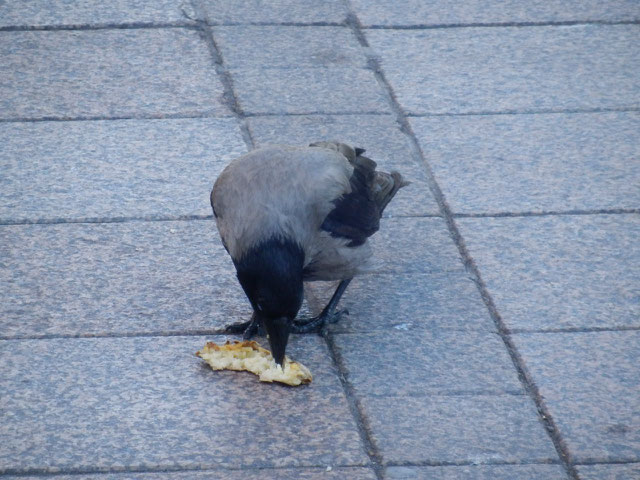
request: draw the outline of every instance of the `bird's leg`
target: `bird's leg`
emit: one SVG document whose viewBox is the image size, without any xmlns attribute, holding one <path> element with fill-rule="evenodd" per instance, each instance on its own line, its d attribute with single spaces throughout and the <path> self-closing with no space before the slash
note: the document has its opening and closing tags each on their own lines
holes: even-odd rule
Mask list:
<svg viewBox="0 0 640 480">
<path fill-rule="evenodd" d="M 252 338 L 256 334 L 260 335 L 264 335 L 264 330 L 257 316 L 254 311 L 250 320 L 245 322 L 236 323 L 228 325 L 225 329 L 225 333 L 234 334 L 243 334 L 243 339 L 248 340 Z"/>
<path fill-rule="evenodd" d="M 329 323 L 335 323 L 344 315 L 348 315 L 349 312 L 345 309 L 344 310 L 336 311 L 337 304 L 352 279 L 350 278 L 341 281 L 331 299 L 321 313 L 317 317 L 301 320 L 294 320 L 291 326 L 291 333 L 302 333 L 321 332 L 324 327 Z"/>
</svg>

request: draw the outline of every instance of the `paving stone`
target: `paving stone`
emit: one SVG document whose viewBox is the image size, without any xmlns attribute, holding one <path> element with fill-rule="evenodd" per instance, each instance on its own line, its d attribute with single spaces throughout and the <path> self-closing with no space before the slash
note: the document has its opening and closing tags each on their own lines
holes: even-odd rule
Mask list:
<svg viewBox="0 0 640 480">
<path fill-rule="evenodd" d="M 343 2 L 339 0 L 324 0 L 320 2 L 313 0 L 245 0 L 241 2 L 234 0 L 204 0 L 204 5 L 208 16 L 208 20 L 212 23 L 239 23 L 243 24 L 260 22 L 285 23 L 325 23 L 329 22 L 340 23 L 346 21 L 347 11 Z"/>
<path fill-rule="evenodd" d="M 20 118 L 85 117 L 148 115 L 159 116 L 172 114 L 191 115 L 231 115 L 222 102 L 223 89 L 217 77 L 206 43 L 195 30 L 173 28 L 168 29 L 8 32 L 0 32 L 0 76 L 4 79 L 0 87 L 0 119 Z"/>
<path fill-rule="evenodd" d="M 209 194 L 215 179 L 229 161 L 247 151 L 235 119 L 218 119 L 126 120 L 104 121 L 5 123 L 0 131 L 0 161 L 3 166 L 3 174 L 0 178 L 0 222 L 54 218 L 93 218 L 168 215 L 211 215 Z"/>
<path fill-rule="evenodd" d="M 640 19 L 640 6 L 634 0 L 615 0 L 604 3 L 596 0 L 582 1 L 575 0 L 569 1 L 554 0 L 550 1 L 523 2 L 518 0 L 501 1 L 497 0 L 477 2 L 452 3 L 445 0 L 439 0 L 426 3 L 419 0 L 411 0 L 399 3 L 392 0 L 350 0 L 356 13 L 364 25 L 382 25 L 386 26 L 403 25 L 443 25 L 493 23 L 569 22 L 608 21 L 630 21 Z"/>
<path fill-rule="evenodd" d="M 603 332 L 542 334 L 528 334 L 514 335 L 515 342 L 550 412 L 576 463 L 591 462 L 640 462 L 640 372 L 637 367 L 637 360 L 640 355 L 640 331 Z"/>
<path fill-rule="evenodd" d="M 535 465 L 481 465 L 459 466 L 401 467 L 387 467 L 385 479 L 392 480 L 511 480 L 516 479 L 539 480 L 567 480 L 568 476 L 560 465 L 550 465 L 539 464 Z"/>
<path fill-rule="evenodd" d="M 0 471 L 18 472 L 25 468 L 54 471 L 61 469 L 153 469 L 271 467 L 363 465 L 367 462 L 355 424 L 325 344 L 320 337 L 307 336 L 293 339 L 291 350 L 315 373 L 314 382 L 307 387 L 297 388 L 260 383 L 252 373 L 214 372 L 192 353 L 206 341 L 204 337 L 156 337 L 0 341 L 0 355 L 2 359 L 0 407 L 4 413 L 0 431 Z"/>
<path fill-rule="evenodd" d="M 15 26 L 35 27 L 42 26 L 63 26 L 121 24 L 141 23 L 150 24 L 173 22 L 187 22 L 188 18 L 181 12 L 181 0 L 138 0 L 134 2 L 123 0 L 104 2 L 97 0 L 75 0 L 60 2 L 54 2 L 47 0 L 31 0 L 26 2 L 22 0 L 6 0 L 0 3 L 0 27 Z"/>
<path fill-rule="evenodd" d="M 627 208 L 640 208 L 640 162 L 629 161 L 640 156 L 640 145 L 636 140 L 640 125 L 640 114 L 636 112 L 618 112 L 614 113 L 591 113 L 436 117 L 412 118 L 411 123 L 433 169 L 436 179 L 453 211 L 459 213 L 588 210 Z"/>
<path fill-rule="evenodd" d="M 373 254 L 370 268 L 370 272 L 387 273 L 414 273 L 463 272 L 464 268 L 457 249 L 448 232 L 445 222 L 442 218 L 405 218 L 400 217 L 384 219 L 381 223 L 379 231 L 370 238 Z"/>
<path fill-rule="evenodd" d="M 476 263 L 500 314 L 509 329 L 531 330 L 567 328 L 640 327 L 640 293 L 637 280 L 640 276 L 640 253 L 637 240 L 640 236 L 640 216 L 633 214 L 615 215 L 581 215 L 489 218 L 462 218 L 456 220 L 469 251 Z"/>
<path fill-rule="evenodd" d="M 347 467 L 333 468 L 329 471 L 325 470 L 328 466 L 321 468 L 294 468 L 284 469 L 280 468 L 274 469 L 267 468 L 234 470 L 215 470 L 182 472 L 178 471 L 151 473 L 138 473 L 130 472 L 124 473 L 102 474 L 82 475 L 82 479 L 95 480 L 165 480 L 180 479 L 208 480 L 215 478 L 223 478 L 227 480 L 265 480 L 269 479 L 278 480 L 314 480 L 337 479 L 376 480 L 375 472 L 367 468 Z M 7 480 L 38 480 L 44 478 L 40 476 L 20 476 L 2 477 Z M 78 474 L 64 475 L 55 474 L 55 480 L 77 480 Z"/>
<path fill-rule="evenodd" d="M 242 68 L 250 64 L 252 68 L 269 69 L 283 68 L 287 69 L 341 67 L 349 66 L 363 68 L 367 67 L 367 60 L 363 50 L 351 29 L 347 27 L 322 27 L 266 26 L 243 26 L 214 27 L 214 34 L 217 44 L 221 50 L 224 60 L 230 68 Z"/>
<path fill-rule="evenodd" d="M 633 463 L 629 464 L 612 464 L 590 465 L 578 465 L 577 469 L 582 480 L 628 480 L 638 478 L 640 478 L 640 463 Z"/>
<path fill-rule="evenodd" d="M 393 115 L 297 115 L 295 116 L 260 116 L 248 118 L 248 123 L 252 136 L 257 146 L 280 143 L 305 145 L 318 140 L 340 141 L 366 149 L 366 155 L 374 159 L 382 167 L 389 169 L 409 168 L 412 174 L 424 171 L 424 167 L 418 164 L 418 160 L 412 150 L 409 138 L 402 133 Z"/>
<path fill-rule="evenodd" d="M 439 209 L 427 184 L 425 166 L 415 155 L 408 137 L 401 132 L 397 123 L 392 115 L 316 115 L 310 116 L 297 115 L 293 116 L 277 116 L 251 117 L 248 122 L 252 136 L 257 146 L 280 143 L 305 145 L 320 140 L 338 141 L 367 149 L 366 154 L 375 160 L 383 171 L 399 170 L 412 184 L 400 191 L 385 211 L 385 216 L 439 214 Z"/>
<path fill-rule="evenodd" d="M 494 323 L 490 318 L 473 281 L 464 272 L 447 272 L 435 274 L 399 274 L 393 275 L 381 274 L 357 276 L 351 283 L 340 301 L 339 308 L 346 308 L 350 314 L 341 318 L 339 322 L 330 326 L 330 330 L 337 333 L 352 332 L 387 331 L 391 329 L 397 331 L 406 331 L 440 329 L 495 331 Z M 318 314 L 328 302 L 337 286 L 337 282 L 309 282 L 308 287 L 310 305 Z"/>
<path fill-rule="evenodd" d="M 382 58 L 382 67 L 401 105 L 411 114 L 430 114 L 452 113 L 594 109 L 627 109 L 640 107 L 640 51 L 635 47 L 640 39 L 640 25 L 584 25 L 539 27 L 457 28 L 391 31 L 387 30 L 369 30 L 366 35 L 372 47 Z"/>
<path fill-rule="evenodd" d="M 470 462 L 476 464 L 495 462 L 543 463 L 557 460 L 556 452 L 542 425 L 538 420 L 535 407 L 528 397 L 508 395 L 490 396 L 466 396 L 396 397 L 367 397 L 361 400 L 372 432 L 372 438 L 380 450 L 384 463 Z"/>
<path fill-rule="evenodd" d="M 233 266 L 221 244 L 213 221 L 193 221 L 189 222 L 138 222 L 95 224 L 23 225 L 0 227 L 0 289 L 3 293 L 3 301 L 0 306 L 0 330 L 4 337 L 31 335 L 86 334 L 103 334 L 145 332 L 177 333 L 216 328 L 248 318 L 251 309 L 237 281 Z"/>
<path fill-rule="evenodd" d="M 0 227 L 0 286 L 5 295 L 0 311 L 3 337 L 32 335 L 43 336 L 54 334 L 100 334 L 150 332 L 174 333 L 191 332 L 221 328 L 230 323 L 246 320 L 250 314 L 250 307 L 237 281 L 232 263 L 224 251 L 212 221 L 177 222 L 134 222 L 97 224 L 17 225 Z M 389 269 L 408 269 L 412 264 L 419 269 L 460 270 L 462 265 L 455 257 L 454 249 L 449 257 L 436 242 L 433 255 L 418 255 L 416 244 L 423 244 L 417 237 L 434 219 L 395 219 L 400 225 L 396 230 L 407 236 L 405 243 L 396 244 L 397 251 L 408 251 L 404 260 L 398 261 Z M 306 306 L 300 313 L 301 318 L 310 315 Z M 426 245 L 433 245 L 433 239 L 429 238 Z M 441 242 L 446 245 L 446 237 L 442 235 Z"/>
<path fill-rule="evenodd" d="M 371 239 L 373 254 L 369 272 L 376 275 L 364 275 L 356 278 L 341 303 L 342 308 L 353 310 L 354 314 L 341 320 L 337 330 L 360 331 L 375 328 L 393 328 L 410 330 L 427 325 L 447 325 L 450 321 L 453 328 L 488 328 L 487 318 L 477 310 L 470 315 L 469 310 L 480 304 L 476 292 L 468 281 L 456 247 L 450 237 L 442 218 L 393 218 L 385 219 L 379 231 Z M 332 282 L 310 282 L 308 288 L 312 298 L 310 302 L 320 310 L 331 297 L 336 285 Z M 435 274 L 449 273 L 452 277 L 412 276 L 404 278 L 398 275 L 425 274 Z M 459 291 L 471 293 L 466 301 L 460 302 Z M 379 275 L 392 273 L 397 275 Z"/>
<path fill-rule="evenodd" d="M 342 67 L 328 67 L 285 70 L 279 69 L 242 69 L 232 70 L 233 85 L 241 107 L 247 114 L 306 114 L 319 113 L 329 114 L 352 113 L 390 113 L 390 107 L 385 92 L 378 84 L 372 71 L 362 69 Z"/>
<path fill-rule="evenodd" d="M 393 331 L 335 335 L 334 340 L 346 369 L 347 378 L 359 396 L 406 396 L 448 394 L 524 394 L 515 369 L 502 340 L 497 334 L 468 331 L 423 330 L 410 332 Z"/>
</svg>

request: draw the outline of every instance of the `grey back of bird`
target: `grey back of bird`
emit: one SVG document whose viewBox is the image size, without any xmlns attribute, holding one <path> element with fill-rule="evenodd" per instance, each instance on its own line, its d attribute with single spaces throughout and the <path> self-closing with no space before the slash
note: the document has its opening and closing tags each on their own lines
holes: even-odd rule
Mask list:
<svg viewBox="0 0 640 480">
<path fill-rule="evenodd" d="M 250 249 L 269 239 L 293 240 L 305 253 L 304 274 L 305 280 L 335 280 L 349 278 L 366 270 L 371 253 L 367 238 L 377 231 L 382 211 L 400 188 L 406 184 L 398 173 L 377 172 L 375 162 L 361 155 L 345 144 L 329 142 L 319 142 L 308 147 L 298 147 L 275 145 L 255 150 L 231 162 L 217 179 L 211 195 L 211 201 L 218 228 L 223 242 L 234 261 L 238 261 Z"/>
</svg>

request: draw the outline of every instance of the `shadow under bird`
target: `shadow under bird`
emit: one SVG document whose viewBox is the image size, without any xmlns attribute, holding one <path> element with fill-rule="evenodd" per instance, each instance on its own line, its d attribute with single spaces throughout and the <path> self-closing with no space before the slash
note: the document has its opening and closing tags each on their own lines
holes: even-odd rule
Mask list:
<svg viewBox="0 0 640 480">
<path fill-rule="evenodd" d="M 223 245 L 233 260 L 239 281 L 253 308 L 252 320 L 227 326 L 228 333 L 243 333 L 246 340 L 263 328 L 267 333 L 274 360 L 282 365 L 290 333 L 320 332 L 326 324 L 336 322 L 345 311 L 337 311 L 336 306 L 352 278 L 365 271 L 372 252 L 367 240 L 378 230 L 382 212 L 400 188 L 407 184 L 398 172 L 387 173 L 376 171 L 377 163 L 362 155 L 366 150 L 335 142 L 316 142 L 307 147 L 277 145 L 254 150 L 232 161 L 219 176 L 211 193 L 211 204 Z M 319 316 L 308 319 L 295 320 L 303 300 L 303 281 L 340 281 L 335 293 Z"/>
</svg>

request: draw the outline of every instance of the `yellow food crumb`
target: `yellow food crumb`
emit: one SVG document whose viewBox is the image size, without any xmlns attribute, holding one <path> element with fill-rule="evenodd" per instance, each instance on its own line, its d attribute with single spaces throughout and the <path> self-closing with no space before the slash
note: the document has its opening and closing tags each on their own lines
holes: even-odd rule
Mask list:
<svg viewBox="0 0 640 480">
<path fill-rule="evenodd" d="M 284 368 L 276 364 L 270 352 L 262 347 L 255 341 L 235 341 L 231 344 L 228 340 L 224 345 L 218 345 L 213 342 L 209 342 L 195 354 L 204 360 L 215 370 L 225 370 L 248 371 L 259 376 L 260 381 L 267 382 L 278 382 L 293 386 L 310 383 L 312 379 L 311 373 L 304 365 L 292 361 L 285 355 Z"/>
</svg>

